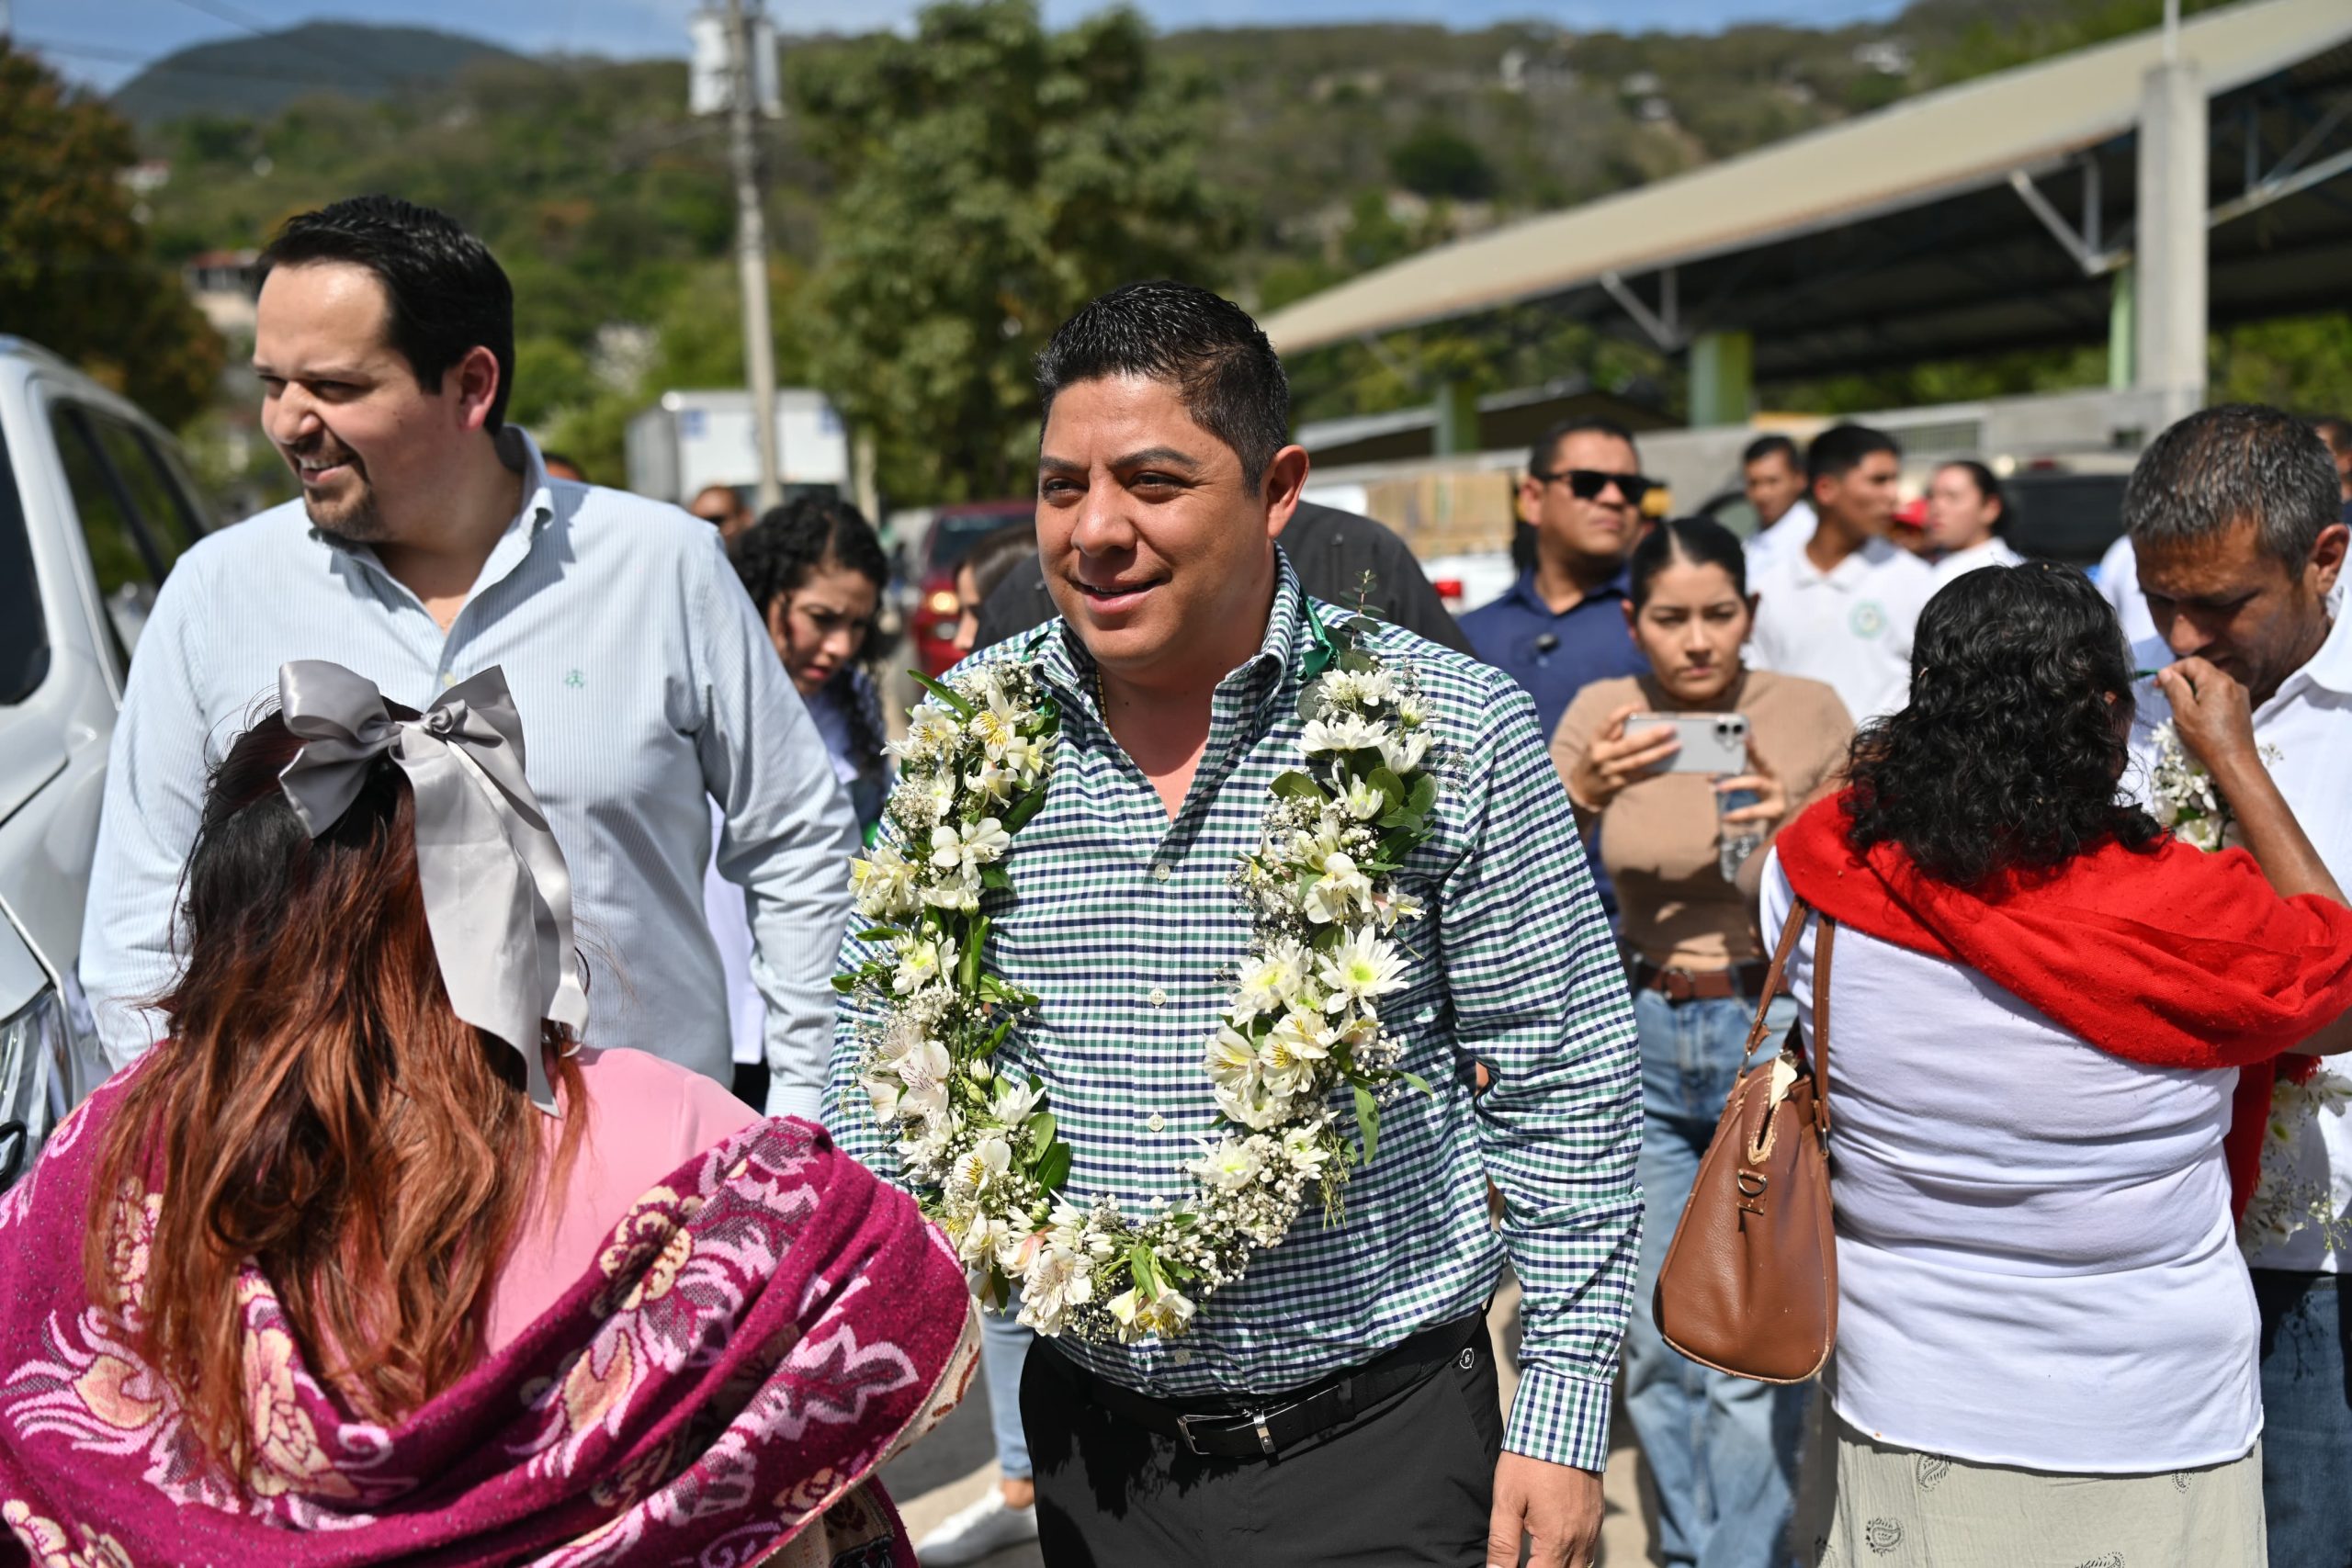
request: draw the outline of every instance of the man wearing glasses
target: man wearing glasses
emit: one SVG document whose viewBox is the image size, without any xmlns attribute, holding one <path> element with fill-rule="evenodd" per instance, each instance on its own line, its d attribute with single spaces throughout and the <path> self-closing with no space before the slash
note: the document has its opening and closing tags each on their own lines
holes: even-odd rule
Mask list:
<svg viewBox="0 0 2352 1568">
<path fill-rule="evenodd" d="M 1460 618 L 1477 656 L 1511 675 L 1533 697 L 1542 733 L 1548 738 L 1578 689 L 1591 682 L 1640 672 L 1647 667 L 1629 637 L 1623 606 L 1628 596 L 1625 562 L 1641 532 L 1641 504 L 1653 482 L 1642 476 L 1632 434 L 1607 420 L 1580 417 L 1553 426 L 1534 444 L 1519 495 L 1520 513 L 1534 529 L 1535 561 L 1500 599 Z"/>
</svg>

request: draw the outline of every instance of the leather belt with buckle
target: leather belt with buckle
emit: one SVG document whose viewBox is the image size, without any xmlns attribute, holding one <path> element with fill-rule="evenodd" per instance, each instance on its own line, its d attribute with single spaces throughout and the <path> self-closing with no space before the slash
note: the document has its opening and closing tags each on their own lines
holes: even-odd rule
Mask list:
<svg viewBox="0 0 2352 1568">
<path fill-rule="evenodd" d="M 1180 1441 L 1190 1453 L 1204 1458 L 1269 1461 L 1420 1382 L 1460 1358 L 1489 1353 L 1483 1313 L 1417 1334 L 1366 1365 L 1262 1400 L 1182 1401 L 1153 1398 L 1102 1378 L 1076 1365 L 1047 1339 L 1033 1344 L 1031 1357 L 1045 1357 L 1045 1368 L 1071 1384 L 1087 1400 L 1123 1420 Z"/>
<path fill-rule="evenodd" d="M 1761 997 L 1770 971 L 1770 964 L 1761 960 L 1743 962 L 1723 969 L 1701 970 L 1659 966 L 1646 960 L 1635 959 L 1631 968 L 1634 988 L 1658 992 L 1673 1002 L 1741 998 L 1753 1000 Z"/>
</svg>

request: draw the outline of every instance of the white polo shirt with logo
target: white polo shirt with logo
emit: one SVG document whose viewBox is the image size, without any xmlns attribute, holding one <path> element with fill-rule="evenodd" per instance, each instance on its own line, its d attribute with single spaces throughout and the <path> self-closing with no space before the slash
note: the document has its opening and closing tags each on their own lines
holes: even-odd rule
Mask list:
<svg viewBox="0 0 2352 1568">
<path fill-rule="evenodd" d="M 1857 724 L 1903 708 L 1907 701 L 1910 657 L 1916 619 L 1936 588 L 1933 570 L 1921 560 L 1883 539 L 1872 539 L 1824 574 L 1803 548 L 1781 553 L 1749 581 L 1750 591 L 1761 596 L 1747 656 L 1757 668 L 1809 678 L 1834 686 Z"/>
</svg>

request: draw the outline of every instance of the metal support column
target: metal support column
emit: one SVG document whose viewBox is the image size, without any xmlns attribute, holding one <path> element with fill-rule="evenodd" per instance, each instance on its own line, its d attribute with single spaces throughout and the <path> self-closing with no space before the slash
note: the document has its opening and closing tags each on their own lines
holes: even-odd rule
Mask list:
<svg viewBox="0 0 2352 1568">
<path fill-rule="evenodd" d="M 2159 395 L 2162 419 L 2167 424 L 2203 405 L 2207 376 L 2209 137 L 2207 97 L 2195 62 L 2176 58 L 2149 71 L 2144 82 L 2137 152 L 2139 213 L 2135 248 L 2133 382 Z"/>
<path fill-rule="evenodd" d="M 1702 333 L 1690 341 L 1688 362 L 1690 422 L 1693 427 L 1743 424 L 1753 412 L 1753 336 L 1748 331 L 1731 330 Z"/>
</svg>

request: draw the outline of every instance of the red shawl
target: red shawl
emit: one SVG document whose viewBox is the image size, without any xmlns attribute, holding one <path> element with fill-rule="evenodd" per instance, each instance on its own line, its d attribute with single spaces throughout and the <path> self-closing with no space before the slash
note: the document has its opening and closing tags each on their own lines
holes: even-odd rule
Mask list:
<svg viewBox="0 0 2352 1568">
<path fill-rule="evenodd" d="M 2352 912 L 2314 895 L 2280 899 L 2245 850 L 2207 853 L 2172 838 L 2142 852 L 2110 842 L 2049 874 L 2002 876 L 1972 892 L 1925 877 L 1899 846 L 1883 842 L 1859 855 L 1846 839 L 1851 811 L 1844 795 L 1817 803 L 1777 837 L 1778 855 L 1796 894 L 1824 914 L 1885 942 L 1974 969 L 2088 1043 L 2127 1059 L 2158 1066 L 2242 1069 L 2226 1149 L 2235 1213 L 2242 1213 L 2254 1184 L 2275 1073 L 2309 1077 L 2313 1058 L 2280 1055 L 2352 1008 Z"/>
</svg>

